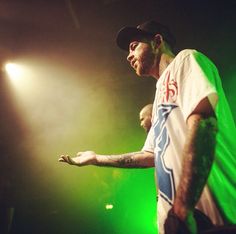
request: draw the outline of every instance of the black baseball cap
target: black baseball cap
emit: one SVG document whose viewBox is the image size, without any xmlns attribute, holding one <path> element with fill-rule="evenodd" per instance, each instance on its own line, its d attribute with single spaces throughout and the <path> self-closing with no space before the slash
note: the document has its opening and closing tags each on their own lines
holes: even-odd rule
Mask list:
<svg viewBox="0 0 236 234">
<path fill-rule="evenodd" d="M 132 40 L 139 40 L 145 38 L 149 38 L 153 37 L 157 34 L 161 34 L 163 38 L 169 45 L 172 49 L 174 46 L 176 41 L 175 38 L 170 31 L 168 27 L 153 20 L 149 21 L 148 21 L 141 24 L 136 27 L 132 27 L 128 26 L 123 28 L 119 31 L 117 35 L 116 42 L 118 46 L 119 47 L 124 50 L 129 51 L 129 45 Z"/>
</svg>

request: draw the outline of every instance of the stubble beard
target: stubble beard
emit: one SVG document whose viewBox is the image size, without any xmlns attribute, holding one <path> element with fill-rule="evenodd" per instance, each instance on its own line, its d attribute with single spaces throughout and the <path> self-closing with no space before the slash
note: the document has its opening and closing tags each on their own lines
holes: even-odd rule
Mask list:
<svg viewBox="0 0 236 234">
<path fill-rule="evenodd" d="M 144 54 L 144 55 L 141 59 L 141 63 L 140 61 L 139 65 L 136 70 L 136 74 L 139 76 L 151 76 L 152 74 L 152 72 L 155 66 L 155 58 L 154 54 L 150 53 L 146 53 L 148 54 Z"/>
</svg>

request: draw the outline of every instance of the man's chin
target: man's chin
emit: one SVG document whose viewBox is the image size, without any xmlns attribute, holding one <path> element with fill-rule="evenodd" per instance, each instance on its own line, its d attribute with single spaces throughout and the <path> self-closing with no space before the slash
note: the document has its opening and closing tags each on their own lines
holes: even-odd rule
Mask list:
<svg viewBox="0 0 236 234">
<path fill-rule="evenodd" d="M 148 128 L 144 128 L 145 132 L 148 133 L 149 131 L 149 129 Z"/>
<path fill-rule="evenodd" d="M 150 76 L 150 75 L 143 72 L 139 72 L 141 71 L 136 70 L 136 74 L 140 77 L 145 77 Z"/>
</svg>

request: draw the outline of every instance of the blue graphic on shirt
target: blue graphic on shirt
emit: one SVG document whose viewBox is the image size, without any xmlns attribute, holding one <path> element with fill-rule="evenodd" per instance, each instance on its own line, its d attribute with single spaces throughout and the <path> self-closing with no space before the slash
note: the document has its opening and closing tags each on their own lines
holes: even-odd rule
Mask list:
<svg viewBox="0 0 236 234">
<path fill-rule="evenodd" d="M 159 194 L 161 196 L 170 204 L 172 204 L 175 195 L 174 178 L 172 169 L 169 169 L 165 164 L 165 153 L 166 149 L 169 144 L 170 140 L 168 134 L 166 126 L 166 121 L 168 117 L 171 112 L 176 106 L 174 105 L 160 105 L 159 107 L 158 105 L 156 116 L 157 114 L 157 120 L 154 125 L 155 145 L 155 161 L 157 177 L 158 178 Z"/>
</svg>

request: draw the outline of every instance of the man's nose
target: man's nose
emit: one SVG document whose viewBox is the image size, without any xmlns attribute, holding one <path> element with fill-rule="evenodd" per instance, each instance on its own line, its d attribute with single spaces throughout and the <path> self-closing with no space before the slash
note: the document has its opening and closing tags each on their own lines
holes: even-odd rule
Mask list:
<svg viewBox="0 0 236 234">
<path fill-rule="evenodd" d="M 133 57 L 133 55 L 130 51 L 127 57 L 127 61 L 130 62 L 131 62 L 131 61 Z"/>
</svg>

